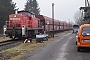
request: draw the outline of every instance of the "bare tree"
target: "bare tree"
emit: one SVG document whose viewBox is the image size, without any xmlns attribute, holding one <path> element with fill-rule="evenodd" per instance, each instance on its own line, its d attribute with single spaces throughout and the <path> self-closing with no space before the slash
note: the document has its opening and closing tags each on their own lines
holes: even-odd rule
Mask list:
<svg viewBox="0 0 90 60">
<path fill-rule="evenodd" d="M 80 25 L 83 24 L 83 13 L 81 11 L 77 11 L 74 16 L 75 23 Z"/>
</svg>

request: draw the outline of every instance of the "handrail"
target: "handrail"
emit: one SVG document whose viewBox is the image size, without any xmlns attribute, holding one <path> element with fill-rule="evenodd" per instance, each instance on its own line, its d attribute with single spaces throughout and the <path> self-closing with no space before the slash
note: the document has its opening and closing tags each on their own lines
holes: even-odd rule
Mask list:
<svg viewBox="0 0 90 60">
<path fill-rule="evenodd" d="M 26 25 L 26 27 L 32 27 L 32 22 L 29 20 L 28 20 L 24 22 L 22 21 L 21 20 L 19 24 L 20 26 L 19 27 L 23 26 L 21 25 Z M 12 21 L 6 21 L 6 26 L 11 27 L 12 27 L 13 23 L 15 26 L 16 27 L 18 27 L 18 24 Z"/>
</svg>

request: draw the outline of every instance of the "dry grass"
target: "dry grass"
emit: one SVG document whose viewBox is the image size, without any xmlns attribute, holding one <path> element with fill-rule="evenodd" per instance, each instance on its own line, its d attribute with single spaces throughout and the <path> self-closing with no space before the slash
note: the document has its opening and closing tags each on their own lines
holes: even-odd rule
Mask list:
<svg viewBox="0 0 90 60">
<path fill-rule="evenodd" d="M 11 40 L 9 37 L 0 37 L 0 42 L 4 41 Z"/>
</svg>

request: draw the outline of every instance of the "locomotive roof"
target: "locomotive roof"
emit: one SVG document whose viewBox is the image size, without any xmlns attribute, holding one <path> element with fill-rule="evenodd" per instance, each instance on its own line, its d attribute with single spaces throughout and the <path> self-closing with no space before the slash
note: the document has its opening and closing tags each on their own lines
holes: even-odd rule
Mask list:
<svg viewBox="0 0 90 60">
<path fill-rule="evenodd" d="M 21 10 L 22 11 L 18 11 L 18 13 L 21 12 L 26 12 L 31 13 L 29 11 Z"/>
</svg>

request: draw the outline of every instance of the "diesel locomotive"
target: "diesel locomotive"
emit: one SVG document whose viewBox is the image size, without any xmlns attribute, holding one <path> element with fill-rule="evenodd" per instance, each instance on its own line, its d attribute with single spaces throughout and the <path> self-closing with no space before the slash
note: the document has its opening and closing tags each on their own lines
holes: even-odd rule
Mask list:
<svg viewBox="0 0 90 60">
<path fill-rule="evenodd" d="M 34 36 L 36 36 L 34 35 L 38 33 L 38 32 L 43 30 L 41 26 L 40 28 L 40 22 L 41 24 L 40 19 L 36 18 L 35 17 L 33 14 L 27 11 L 22 10 L 24 11 L 19 11 L 15 14 L 10 14 L 9 17 L 8 21 L 6 21 L 6 25 L 4 27 L 4 35 L 9 36 L 9 37 L 14 39 L 17 38 L 30 38 Z"/>
</svg>

